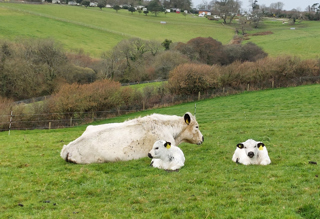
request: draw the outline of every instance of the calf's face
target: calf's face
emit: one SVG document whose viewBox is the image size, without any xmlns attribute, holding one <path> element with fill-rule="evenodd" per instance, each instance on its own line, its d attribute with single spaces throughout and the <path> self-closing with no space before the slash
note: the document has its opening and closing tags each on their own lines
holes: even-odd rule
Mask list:
<svg viewBox="0 0 320 219">
<path fill-rule="evenodd" d="M 159 140 L 155 142 L 152 149 L 151 150 L 148 154 L 149 159 L 150 158 L 154 158 L 158 159 L 162 156 L 166 154 L 168 149 L 171 147 L 171 143 L 169 142 L 167 142 L 163 140 Z"/>
<path fill-rule="evenodd" d="M 259 151 L 259 150 L 263 150 L 264 144 L 261 142 L 257 142 L 253 140 L 248 140 L 248 141 L 241 143 L 237 144 L 237 147 L 241 149 L 242 150 L 244 150 L 246 155 L 250 158 L 252 158 L 256 157 Z"/>
</svg>

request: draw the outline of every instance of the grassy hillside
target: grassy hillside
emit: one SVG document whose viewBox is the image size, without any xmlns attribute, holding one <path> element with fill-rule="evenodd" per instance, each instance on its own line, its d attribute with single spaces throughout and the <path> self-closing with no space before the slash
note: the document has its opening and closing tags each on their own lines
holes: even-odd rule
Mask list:
<svg viewBox="0 0 320 219">
<path fill-rule="evenodd" d="M 293 55 L 298 56 L 302 58 L 308 59 L 313 58 L 319 58 L 320 44 L 318 43 L 320 39 L 320 22 L 314 21 L 304 21 L 300 23 L 293 25 L 287 22 L 282 24 L 283 19 L 275 20 L 277 19 L 265 19 L 264 22 L 265 26 L 258 31 L 271 31 L 274 33 L 270 35 L 256 36 L 250 37 L 250 41 L 253 42 L 263 48 L 269 55 L 274 57 L 282 55 Z M 256 30 L 251 32 L 258 32 Z"/>
<path fill-rule="evenodd" d="M 148 16 L 137 13 L 132 14 L 126 10 L 121 10 L 117 12 L 112 9 L 89 8 L 61 5 L 54 5 L 50 4 L 42 5 L 16 4 L 0 3 L 0 11 L 1 21 L 0 28 L 6 31 L 0 33 L 0 38 L 30 37 L 51 37 L 63 43 L 69 49 L 83 48 L 86 51 L 98 57 L 102 51 L 109 50 L 124 38 L 139 37 L 143 39 L 156 40 L 162 42 L 166 39 L 170 39 L 174 42 L 186 42 L 191 39 L 199 36 L 206 37 L 210 36 L 224 43 L 228 43 L 233 37 L 233 30 L 218 23 L 211 22 L 206 19 L 193 16 L 184 17 L 178 14 L 168 13 L 166 16 L 163 12 L 156 17 L 150 13 Z M 168 24 L 160 24 L 160 21 L 166 21 Z"/>
<path fill-rule="evenodd" d="M 186 157 L 185 166 L 178 172 L 167 172 L 149 167 L 150 158 L 126 162 L 85 165 L 76 165 L 67 163 L 58 156 L 62 146 L 80 136 L 86 126 L 56 130 L 13 131 L 10 136 L 5 132 L 0 133 L 0 186 L 1 190 L 0 215 L 5 218 L 186 218 L 291 218 L 317 218 L 320 214 L 319 174 L 320 150 L 319 144 L 320 136 L 319 126 L 320 122 L 320 85 L 251 92 L 197 102 L 197 118 L 201 130 L 205 137 L 205 142 L 201 146 L 186 144 L 180 145 Z M 262 141 L 268 149 L 272 163 L 267 166 L 244 166 L 233 163 L 231 159 L 237 143 L 244 141 L 249 138 Z M 181 105 L 128 115 L 103 121 L 107 123 L 116 122 L 155 112 L 166 114 L 182 115 L 187 111 L 194 112 L 194 102 Z M 309 164 L 309 161 L 317 161 L 318 165 Z"/>
<path fill-rule="evenodd" d="M 134 37 L 151 40 L 157 40 L 162 42 L 166 39 L 170 39 L 174 42 L 186 42 L 191 39 L 197 37 L 211 37 L 225 44 L 229 43 L 232 39 L 235 32 L 234 28 L 227 25 L 222 25 L 220 21 L 212 21 L 192 15 L 185 17 L 180 14 L 172 13 L 161 13 L 156 17 L 151 13 L 147 16 L 136 12 L 132 14 L 126 10 L 120 10 L 117 14 L 116 10 L 104 8 L 102 11 L 98 8 L 69 6 L 65 5 L 47 4 L 40 5 L 20 4 L 0 3 L 0 17 L 2 22 L 0 22 L 0 38 L 5 39 L 14 39 L 18 37 L 47 38 L 53 38 L 60 42 L 69 50 L 76 50 L 80 48 L 98 58 L 102 52 L 111 49 L 119 42 L 124 39 Z M 304 58 L 318 58 L 320 47 L 319 41 L 320 35 L 320 22 L 303 21 L 302 23 L 293 25 L 287 24 L 282 24 L 282 20 L 266 19 L 264 22 L 264 27 L 250 32 L 273 31 L 273 35 L 257 36 L 252 36 L 249 41 L 251 41 L 262 47 L 270 56 L 289 55 L 295 55 Z M 166 21 L 168 24 L 160 24 L 160 21 Z M 291 29 L 293 26 L 295 30 Z"/>
</svg>

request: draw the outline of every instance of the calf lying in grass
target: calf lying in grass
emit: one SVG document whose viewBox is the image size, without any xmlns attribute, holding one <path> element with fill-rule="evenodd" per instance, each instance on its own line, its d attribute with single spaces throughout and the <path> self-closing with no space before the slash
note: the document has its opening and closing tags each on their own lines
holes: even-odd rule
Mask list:
<svg viewBox="0 0 320 219">
<path fill-rule="evenodd" d="M 159 140 L 154 143 L 152 150 L 148 153 L 148 157 L 153 159 L 152 160 L 150 165 L 156 168 L 168 170 L 177 170 L 184 166 L 185 159 L 184 155 L 182 151 L 179 147 L 173 145 L 172 146 L 170 142 L 167 142 L 163 140 Z"/>
<path fill-rule="evenodd" d="M 254 164 L 261 165 L 267 165 L 271 163 L 271 161 L 269 157 L 267 149 L 263 143 L 262 142 L 258 142 L 254 140 L 250 139 L 247 140 L 247 141 L 237 144 L 237 147 L 232 158 L 232 161 L 246 165 Z"/>
</svg>

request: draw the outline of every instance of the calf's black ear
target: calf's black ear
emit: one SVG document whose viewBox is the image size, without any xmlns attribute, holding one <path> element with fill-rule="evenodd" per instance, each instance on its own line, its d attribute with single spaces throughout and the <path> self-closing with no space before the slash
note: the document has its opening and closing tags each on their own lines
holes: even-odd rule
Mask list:
<svg viewBox="0 0 320 219">
<path fill-rule="evenodd" d="M 243 147 L 245 146 L 241 143 L 237 144 L 237 147 L 241 149 L 245 148 Z"/>
<path fill-rule="evenodd" d="M 187 112 L 184 116 L 185 123 L 188 125 L 190 124 L 191 120 L 191 118 L 189 114 Z"/>
<path fill-rule="evenodd" d="M 163 145 L 168 149 L 171 147 L 171 143 L 169 142 L 167 142 Z"/>
<path fill-rule="evenodd" d="M 259 149 L 259 150 L 263 150 L 264 145 L 265 147 L 264 143 L 261 142 L 257 144 L 257 145 Z"/>
</svg>

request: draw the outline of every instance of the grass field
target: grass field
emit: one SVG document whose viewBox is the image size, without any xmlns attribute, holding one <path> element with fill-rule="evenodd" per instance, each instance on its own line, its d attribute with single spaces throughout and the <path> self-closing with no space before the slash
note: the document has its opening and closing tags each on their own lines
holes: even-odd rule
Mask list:
<svg viewBox="0 0 320 219">
<path fill-rule="evenodd" d="M 294 55 L 303 58 L 308 59 L 315 58 L 319 58 L 320 52 L 319 54 L 320 45 L 316 42 L 319 42 L 320 38 L 320 22 L 310 21 L 305 21 L 292 25 L 289 23 L 282 24 L 283 20 L 269 19 L 265 19 L 264 24 L 266 25 L 259 31 L 272 31 L 274 34 L 262 36 L 258 36 L 250 37 L 250 41 L 253 42 L 263 48 L 269 55 L 274 57 L 282 55 Z"/>
<path fill-rule="evenodd" d="M 117 12 L 112 9 L 103 9 L 88 7 L 89 8 L 72 6 L 51 4 L 35 5 L 25 4 L 0 3 L 0 39 L 33 38 L 52 38 L 62 43 L 67 50 L 77 50 L 81 49 L 95 57 L 99 57 L 103 51 L 109 50 L 122 40 L 133 37 L 137 37 L 148 40 L 156 40 L 162 43 L 165 39 L 169 39 L 175 42 L 186 42 L 195 37 L 211 37 L 227 45 L 232 39 L 236 30 L 228 25 L 222 25 L 220 21 L 212 21 L 192 15 L 185 17 L 180 14 L 172 13 L 161 13 L 156 17 L 150 13 L 148 16 L 136 12 L 132 14 L 126 10 L 121 10 Z M 270 35 L 250 37 L 250 40 L 263 48 L 270 56 L 289 55 L 293 55 L 305 58 L 319 58 L 320 43 L 318 43 L 320 36 L 320 23 L 316 22 L 304 21 L 300 24 L 296 23 L 294 26 L 287 24 L 282 24 L 282 20 L 266 19 L 262 28 L 250 32 L 271 31 L 275 34 Z M 160 21 L 166 21 L 167 25 L 160 24 Z M 290 29 L 295 26 L 295 30 Z"/>
<path fill-rule="evenodd" d="M 119 10 L 118 13 L 112 9 L 89 8 L 61 5 L 53 5 L 49 4 L 43 5 L 16 4 L 0 3 L 1 21 L 0 28 L 6 30 L 0 33 L 0 37 L 13 39 L 18 36 L 21 37 L 31 37 L 40 38 L 51 37 L 61 42 L 69 49 L 75 49 L 82 48 L 93 55 L 98 56 L 104 51 L 109 50 L 114 47 L 117 43 L 126 38 L 137 37 L 149 40 L 157 40 L 162 42 L 166 39 L 170 39 L 174 42 L 186 42 L 191 39 L 199 36 L 206 37 L 210 36 L 224 43 L 228 43 L 232 38 L 234 32 L 232 28 L 224 27 L 219 23 L 211 22 L 205 19 L 190 15 L 186 18 L 182 15 L 170 13 L 166 15 L 163 13 L 156 17 L 151 14 L 147 16 L 137 13 L 132 14 L 126 10 Z M 166 21 L 167 25 L 160 24 L 160 21 Z"/>
<path fill-rule="evenodd" d="M 168 172 L 150 167 L 150 158 L 145 158 L 133 161 L 101 164 L 81 165 L 67 163 L 58 156 L 62 146 L 80 136 L 86 126 L 65 129 L 53 130 L 13 131 L 10 136 L 5 132 L 0 133 L 0 187 L 1 191 L 0 208 L 0 218 L 245 218 L 285 218 L 289 219 L 308 218 L 319 218 L 320 212 L 319 175 L 320 149 L 319 145 L 320 135 L 320 85 L 298 87 L 250 92 L 196 102 L 197 109 L 196 114 L 205 142 L 201 146 L 186 144 L 180 145 L 186 157 L 185 166 L 178 172 Z M 237 143 L 244 141 L 249 138 L 264 142 L 268 150 L 272 163 L 267 166 L 244 166 L 233 163 L 231 159 Z M 141 112 L 107 120 L 102 123 L 120 122 L 127 119 L 154 113 L 182 115 L 187 111 L 194 112 L 195 103 L 187 103 L 171 107 Z M 309 161 L 317 161 L 317 165 L 309 164 Z"/>
</svg>

